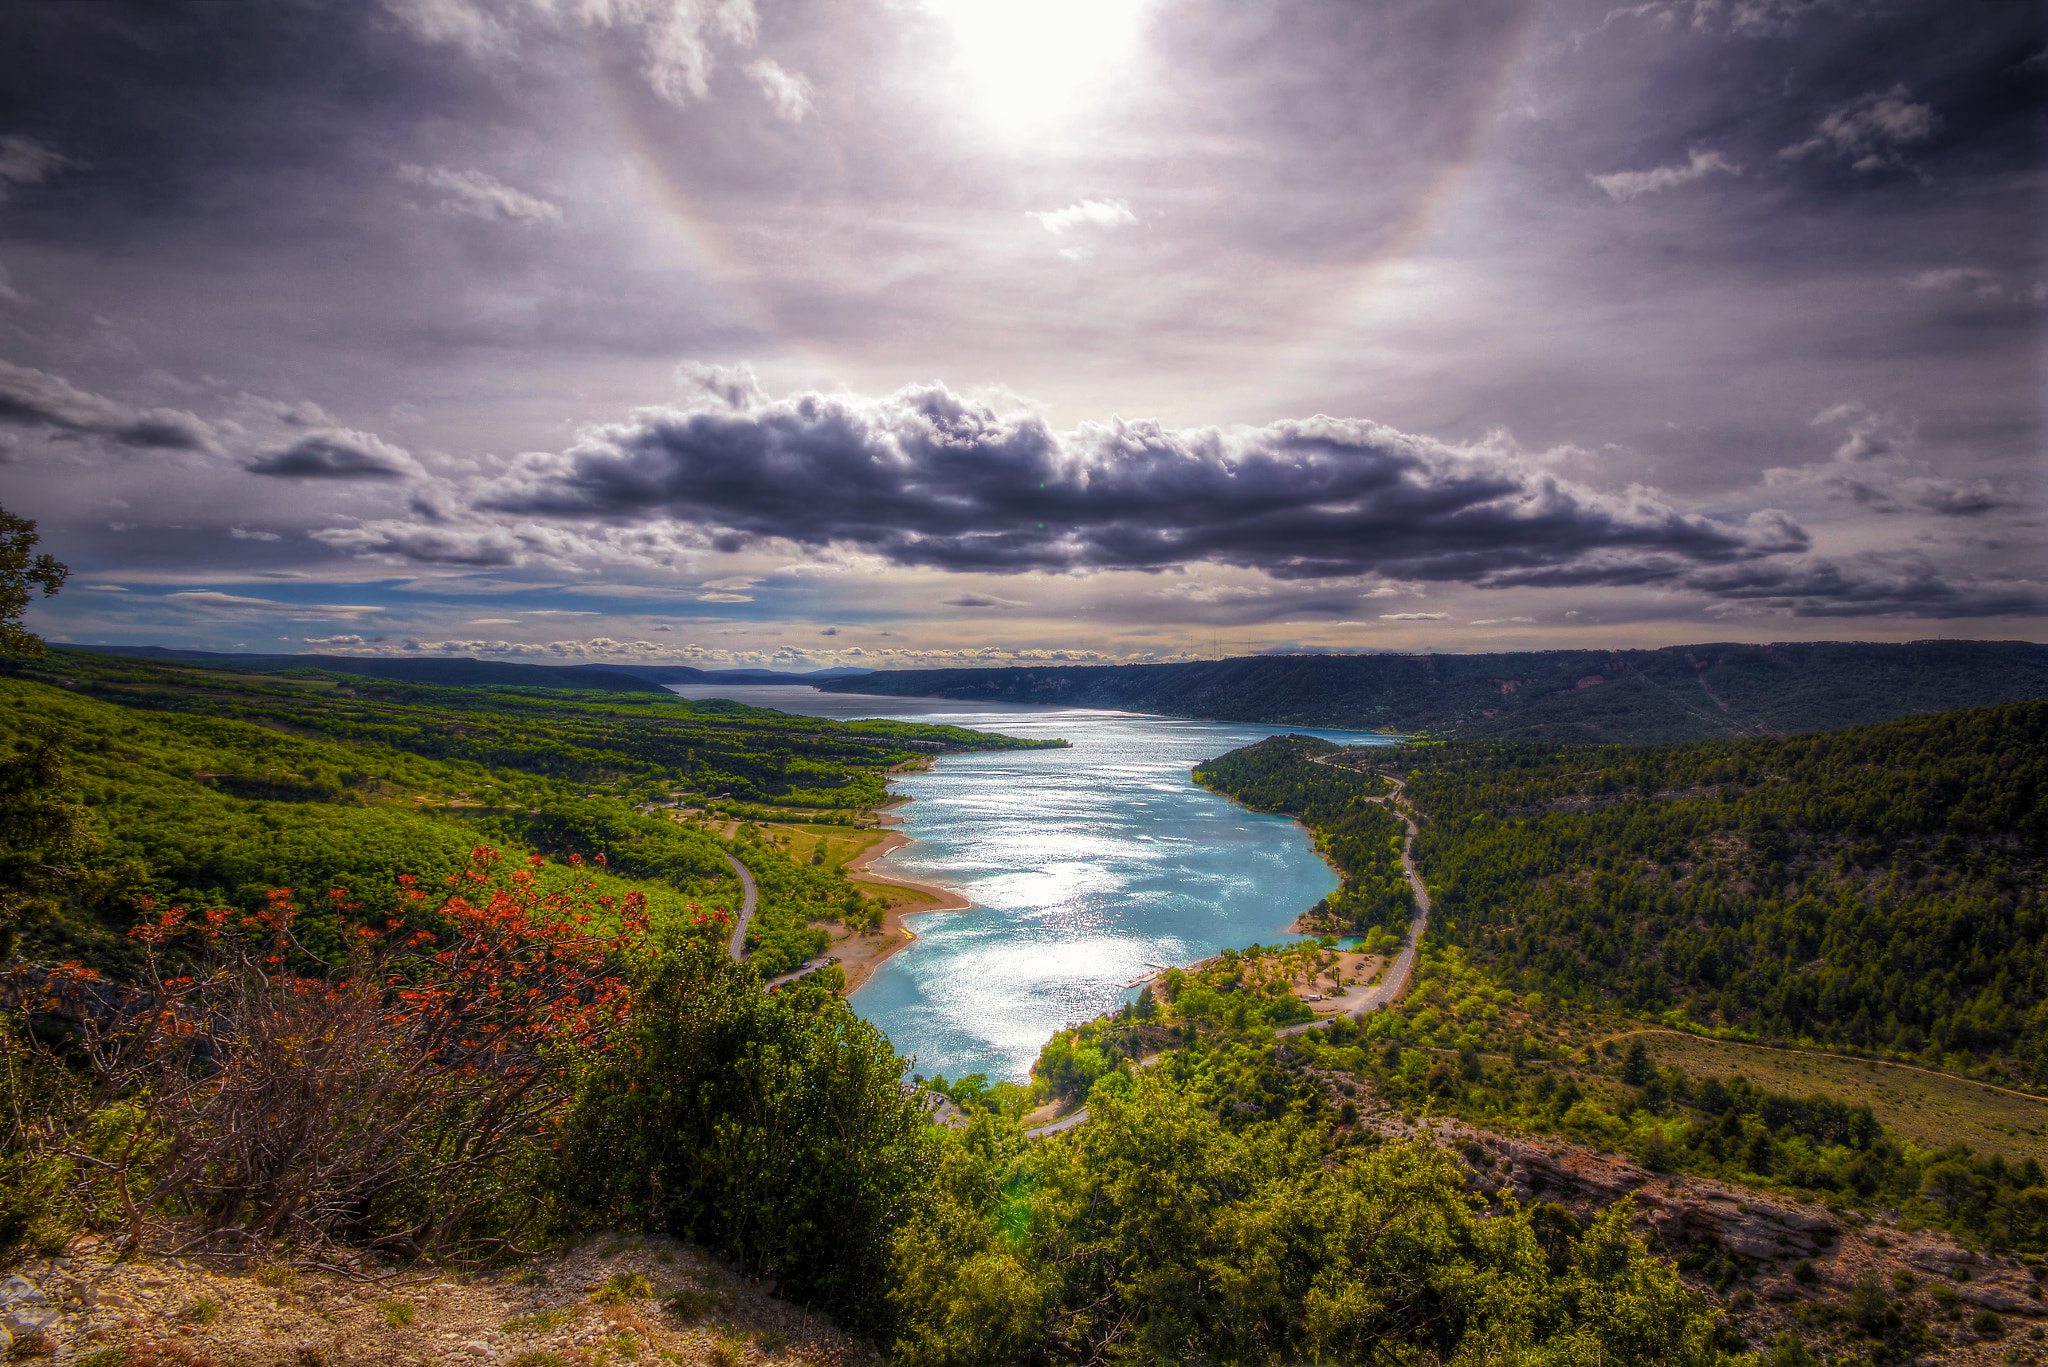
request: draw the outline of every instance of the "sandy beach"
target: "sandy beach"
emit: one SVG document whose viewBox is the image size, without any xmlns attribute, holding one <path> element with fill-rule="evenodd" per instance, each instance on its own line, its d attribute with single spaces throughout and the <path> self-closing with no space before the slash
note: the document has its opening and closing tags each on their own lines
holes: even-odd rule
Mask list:
<svg viewBox="0 0 2048 1367">
<path fill-rule="evenodd" d="M 866 883 L 902 888 L 928 898 L 931 902 L 892 906 L 885 912 L 881 930 L 873 935 L 850 931 L 831 946 L 846 976 L 846 991 L 849 996 L 867 981 L 882 962 L 911 943 L 916 936 L 902 924 L 908 915 L 969 909 L 971 902 L 955 891 L 936 885 L 870 872 L 869 866 L 888 852 L 911 843 L 910 837 L 894 830 L 843 866 L 848 877 Z M 892 814 L 882 814 L 882 821 L 892 821 Z"/>
</svg>

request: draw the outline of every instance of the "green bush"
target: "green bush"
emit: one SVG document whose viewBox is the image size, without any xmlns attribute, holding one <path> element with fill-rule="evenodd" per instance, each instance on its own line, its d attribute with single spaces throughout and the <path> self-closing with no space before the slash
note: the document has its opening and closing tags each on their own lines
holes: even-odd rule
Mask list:
<svg viewBox="0 0 2048 1367">
<path fill-rule="evenodd" d="M 785 1295 L 827 1309 L 858 1330 L 881 1327 L 890 1234 L 919 1205 L 933 1169 L 935 1140 L 916 1100 L 901 1084 L 905 1068 L 882 1033 L 831 995 L 764 994 L 754 973 L 713 948 L 692 944 L 641 969 L 630 1022 L 585 1064 L 565 1133 L 560 1183 L 567 1198 L 603 1224 L 668 1234 L 707 1245 L 736 1259 L 743 1275 L 774 1278 Z"/>
<path fill-rule="evenodd" d="M 637 1273 L 622 1273 L 612 1276 L 593 1298 L 597 1303 L 609 1305 L 623 1305 L 633 1300 L 653 1299 L 656 1293 L 652 1284 L 645 1275 Z"/>
</svg>

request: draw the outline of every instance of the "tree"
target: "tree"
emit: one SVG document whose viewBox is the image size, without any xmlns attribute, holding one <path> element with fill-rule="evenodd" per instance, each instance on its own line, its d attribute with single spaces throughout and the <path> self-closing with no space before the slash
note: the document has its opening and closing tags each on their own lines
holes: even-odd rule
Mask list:
<svg viewBox="0 0 2048 1367">
<path fill-rule="evenodd" d="M 1638 1037 L 1630 1042 L 1621 1071 L 1621 1078 L 1627 1085 L 1642 1087 L 1649 1082 L 1654 1073 L 1645 1042 Z"/>
<path fill-rule="evenodd" d="M 0 761 L 0 963 L 13 959 L 21 926 L 55 908 L 54 894 L 63 887 L 82 888 L 87 879 L 74 862 L 102 845 L 87 808 L 72 800 L 74 781 L 65 764 L 65 736 L 49 730 L 33 740 L 21 740 L 16 754 Z"/>
<path fill-rule="evenodd" d="M 587 1063 L 566 1134 L 561 1179 L 567 1195 L 598 1221 L 694 1239 L 733 1257 L 749 1277 L 772 1276 L 785 1296 L 825 1308 L 855 1329 L 872 1333 L 884 1326 L 891 1236 L 925 1200 L 937 1161 L 936 1138 L 916 1095 L 902 1086 L 904 1067 L 883 1034 L 830 994 L 763 993 L 753 968 L 730 961 L 719 946 L 690 943 L 640 969 L 631 1017 Z"/>
<path fill-rule="evenodd" d="M 1398 1142 L 1332 1161 L 1325 1127 L 1294 1117 L 1233 1129 L 1160 1069 L 1146 1069 L 1120 1088 L 1096 1090 L 1088 1124 L 1043 1145 L 1010 1138 L 991 1124 L 947 1140 L 940 1180 L 897 1238 L 897 1361 L 912 1367 L 1063 1363 L 1513 1362 L 1699 1367 L 1723 1363 L 1708 1312 L 1630 1235 L 1625 1201 L 1587 1226 L 1553 1206 L 1540 1217 L 1513 1208 L 1482 1219 L 1465 1192 L 1465 1172 L 1449 1151 L 1423 1141 Z"/>
<path fill-rule="evenodd" d="M 1923 1175 L 1921 1193 L 1923 1197 L 1952 1218 L 1961 1210 L 1979 1201 L 1984 1194 L 1984 1185 L 1968 1164 L 1954 1159 L 1945 1159 L 1930 1166 Z"/>
<path fill-rule="evenodd" d="M 68 568 L 47 553 L 34 553 L 39 541 L 34 521 L 21 518 L 0 507 L 0 654 L 39 656 L 46 652 L 42 639 L 20 626 L 21 618 L 31 599 L 30 586 L 40 586 L 44 597 L 56 595 L 68 576 Z"/>
</svg>

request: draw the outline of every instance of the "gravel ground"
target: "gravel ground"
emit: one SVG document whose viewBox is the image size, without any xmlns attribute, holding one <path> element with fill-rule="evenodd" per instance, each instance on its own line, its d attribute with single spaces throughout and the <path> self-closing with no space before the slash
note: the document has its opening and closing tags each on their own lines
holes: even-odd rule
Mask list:
<svg viewBox="0 0 2048 1367">
<path fill-rule="evenodd" d="M 557 1257 L 534 1260 L 515 1270 L 478 1276 L 402 1275 L 385 1284 L 366 1284 L 335 1275 L 263 1266 L 223 1272 L 178 1259 L 116 1263 L 89 1239 L 73 1244 L 70 1256 L 21 1266 L 16 1272 L 46 1294 L 60 1313 L 42 1335 L 19 1338 L 10 1347 L 15 1360 L 110 1367 L 330 1367 L 462 1364 L 466 1367 L 597 1367 L 601 1364 L 705 1363 L 725 1367 L 770 1362 L 859 1367 L 881 1361 L 869 1346 L 737 1276 L 708 1253 L 667 1239 L 617 1235 L 593 1240 Z"/>
</svg>

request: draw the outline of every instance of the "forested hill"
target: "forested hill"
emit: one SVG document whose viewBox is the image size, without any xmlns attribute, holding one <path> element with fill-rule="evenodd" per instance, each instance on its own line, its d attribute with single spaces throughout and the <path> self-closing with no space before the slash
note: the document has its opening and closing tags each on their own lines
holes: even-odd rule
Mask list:
<svg viewBox="0 0 2048 1367">
<path fill-rule="evenodd" d="M 512 687 L 654 693 L 665 692 L 658 681 L 595 667 L 542 665 L 445 657 L 366 657 L 319 655 L 254 655 L 175 650 L 161 647 L 100 647 L 60 646 L 64 654 L 100 654 L 260 674 L 276 674 L 299 670 L 314 670 L 371 678 L 458 687 Z"/>
<path fill-rule="evenodd" d="M 346 889 L 376 905 L 395 905 L 402 874 L 438 882 L 465 866 L 474 845 L 557 857 L 607 855 L 611 875 L 640 881 L 658 930 L 690 933 L 689 901 L 727 909 L 735 903 L 727 852 L 740 854 L 762 888 L 750 935 L 755 961 L 769 976 L 812 956 L 826 940 L 811 920 L 861 911 L 858 896 L 837 868 L 802 866 L 742 828 L 737 846 L 646 809 L 653 803 L 785 811 L 842 826 L 885 799 L 888 772 L 934 753 L 1043 745 L 959 728 L 886 721 L 831 722 L 716 700 L 686 702 L 662 689 L 651 694 L 455 688 L 302 672 L 272 676 L 58 651 L 0 661 L 0 965 L 11 959 L 16 937 L 36 960 L 80 959 L 117 975 L 133 962 L 134 899 L 260 910 L 271 888 Z M 342 942 L 331 909 L 300 921 L 300 937 L 320 953 Z"/>
<path fill-rule="evenodd" d="M 887 671 L 817 685 L 830 691 L 1098 707 L 1266 724 L 1453 734 L 1463 738 L 1642 744 L 1800 733 L 1889 720 L 1896 717 L 2048 697 L 2048 646 L 2021 642 L 1928 641 L 1905 644 L 1827 643 L 1766 645 L 1714 644 L 1627 651 L 1584 650 L 1462 655 L 1265 656 L 1180 664 Z"/>
<path fill-rule="evenodd" d="M 1453 743 L 1373 752 L 1374 762 L 1408 769 L 1406 795 L 1425 820 L 1415 853 L 1436 902 L 1432 938 L 1464 946 L 1521 990 L 1744 1031 L 1773 1041 L 1848 1046 L 2048 1087 L 2048 702 L 1950 713 L 1791 739 L 1630 748 Z"/>
</svg>

